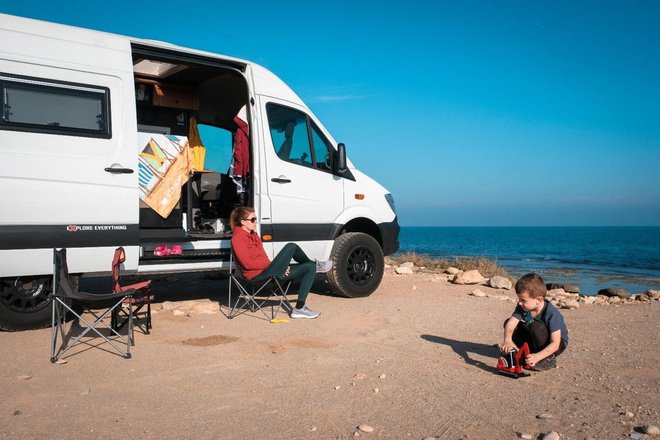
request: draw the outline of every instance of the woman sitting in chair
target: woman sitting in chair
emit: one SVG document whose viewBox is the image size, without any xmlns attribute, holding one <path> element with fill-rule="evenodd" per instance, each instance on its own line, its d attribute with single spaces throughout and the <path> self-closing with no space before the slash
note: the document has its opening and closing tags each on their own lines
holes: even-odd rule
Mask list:
<svg viewBox="0 0 660 440">
<path fill-rule="evenodd" d="M 297 301 L 295 307 L 290 313 L 291 318 L 303 318 L 312 319 L 318 317 L 321 313 L 313 311 L 306 306 L 305 302 L 313 283 L 316 273 L 327 273 L 332 267 L 332 261 L 314 261 L 308 258 L 299 246 L 294 243 L 287 243 L 271 262 L 265 252 L 259 235 L 255 232 L 257 219 L 253 208 L 247 207 L 241 207 L 233 210 L 230 217 L 230 223 L 233 233 L 231 241 L 233 250 L 245 277 L 249 280 L 254 280 L 258 281 L 273 276 L 285 281 L 294 280 L 300 280 L 300 287 Z M 299 264 L 291 264 L 292 259 Z"/>
</svg>

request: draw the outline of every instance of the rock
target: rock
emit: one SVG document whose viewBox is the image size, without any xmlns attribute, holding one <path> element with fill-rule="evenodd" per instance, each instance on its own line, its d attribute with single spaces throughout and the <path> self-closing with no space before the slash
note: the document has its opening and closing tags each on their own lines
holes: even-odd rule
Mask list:
<svg viewBox="0 0 660 440">
<path fill-rule="evenodd" d="M 342 386 L 338 385 L 333 388 L 336 390 L 337 390 L 341 388 L 341 387 Z"/>
<path fill-rule="evenodd" d="M 658 426 L 654 425 L 646 425 L 642 427 L 643 433 L 651 435 L 656 436 L 660 435 L 660 429 Z"/>
<path fill-rule="evenodd" d="M 218 302 L 212 301 L 209 298 L 204 300 L 200 300 L 197 304 L 194 305 L 193 310 L 195 313 L 204 314 L 214 314 L 220 312 L 220 306 Z"/>
<path fill-rule="evenodd" d="M 598 291 L 598 295 L 603 295 L 608 297 L 612 297 L 627 298 L 631 296 L 630 292 L 626 291 L 625 289 L 617 288 L 605 288 L 607 289 L 602 289 Z"/>
<path fill-rule="evenodd" d="M 521 432 L 517 433 L 518 437 L 525 440 L 531 440 L 533 439 L 533 435 L 528 433 L 519 433 Z"/>
<path fill-rule="evenodd" d="M 311 429 L 312 432 L 316 432 L 318 428 L 315 426 L 314 425 Z"/>
<path fill-rule="evenodd" d="M 548 283 L 546 286 L 547 290 L 559 289 L 563 289 L 565 292 L 574 293 L 580 293 L 580 291 L 579 287 L 569 284 Z"/>
<path fill-rule="evenodd" d="M 463 272 L 459 269 L 454 267 L 448 267 L 444 272 L 444 273 L 452 275 L 455 275 L 461 272 Z"/>
<path fill-rule="evenodd" d="M 590 296 L 582 296 L 579 301 L 584 303 L 585 304 L 592 304 L 596 302 L 596 297 Z"/>
<path fill-rule="evenodd" d="M 380 390 L 378 389 L 380 388 L 374 388 L 373 391 L 375 394 L 378 394 Z"/>
<path fill-rule="evenodd" d="M 370 426 L 365 424 L 362 424 L 358 426 L 358 430 L 366 433 L 370 433 L 374 431 L 374 428 Z"/>
<path fill-rule="evenodd" d="M 469 295 L 477 297 L 485 297 L 486 295 L 484 292 L 478 289 L 474 289 Z"/>
<path fill-rule="evenodd" d="M 626 417 L 631 418 L 635 417 L 634 416 L 634 413 L 633 413 L 629 411 L 628 411 L 625 413 Z"/>
<path fill-rule="evenodd" d="M 187 313 L 185 311 L 176 309 L 177 310 L 173 310 L 173 312 L 172 312 L 174 316 L 187 316 Z"/>
<path fill-rule="evenodd" d="M 554 289 L 547 291 L 547 297 L 550 298 L 562 298 L 567 296 L 567 293 L 562 289 Z"/>
<path fill-rule="evenodd" d="M 172 311 L 178 308 L 178 306 L 176 302 L 168 301 L 166 301 L 161 304 L 162 311 L 163 310 L 168 311 Z"/>
<path fill-rule="evenodd" d="M 608 297 L 603 295 L 597 295 L 595 298 L 595 303 L 598 304 L 606 304 L 608 301 Z"/>
<path fill-rule="evenodd" d="M 436 438 L 434 437 L 424 437 L 424 439 L 422 440 L 436 440 Z"/>
<path fill-rule="evenodd" d="M 397 267 L 404 267 L 411 268 L 411 270 L 415 266 L 413 262 L 405 262 L 401 264 Z"/>
<path fill-rule="evenodd" d="M 400 267 L 395 268 L 395 273 L 400 274 L 413 274 L 414 272 L 412 268 L 410 267 L 404 267 L 398 266 Z"/>
<path fill-rule="evenodd" d="M 559 308 L 564 309 L 578 309 L 579 307 L 579 303 L 577 300 L 571 299 L 563 299 L 558 302 L 558 304 Z"/>
<path fill-rule="evenodd" d="M 28 375 L 22 375 L 18 376 L 18 379 L 21 380 L 28 380 L 32 378 L 34 376 Z"/>
<path fill-rule="evenodd" d="M 536 418 L 538 419 L 545 420 L 550 419 L 554 416 L 550 413 L 544 413 L 537 415 Z"/>
<path fill-rule="evenodd" d="M 55 362 L 55 363 L 59 365 L 63 365 L 68 363 L 68 361 L 63 359 L 60 359 Z"/>
<path fill-rule="evenodd" d="M 651 300 L 651 298 L 648 294 L 644 293 L 635 296 L 635 300 L 647 302 Z"/>
<path fill-rule="evenodd" d="M 649 289 L 643 293 L 649 296 L 649 297 L 653 299 L 657 299 L 660 298 L 660 291 L 658 290 Z"/>
<path fill-rule="evenodd" d="M 624 300 L 623 298 L 617 297 L 616 296 L 608 298 L 607 303 L 612 304 L 619 304 L 623 302 Z"/>
<path fill-rule="evenodd" d="M 542 440 L 560 440 L 560 437 L 558 433 L 554 431 L 550 431 L 549 433 L 545 434 L 542 438 Z"/>
<path fill-rule="evenodd" d="M 512 283 L 508 278 L 500 276 L 494 276 L 489 279 L 488 284 L 491 287 L 498 289 L 502 289 L 511 290 L 513 286 L 512 287 Z"/>
<path fill-rule="evenodd" d="M 386 373 L 385 375 L 384 373 L 380 375 L 379 378 L 380 379 L 385 379 L 386 377 Z"/>
<path fill-rule="evenodd" d="M 452 281 L 455 284 L 463 285 L 470 284 L 477 284 L 481 283 L 485 280 L 480 273 L 476 270 L 468 270 L 470 271 L 463 272 L 455 275 Z"/>
</svg>

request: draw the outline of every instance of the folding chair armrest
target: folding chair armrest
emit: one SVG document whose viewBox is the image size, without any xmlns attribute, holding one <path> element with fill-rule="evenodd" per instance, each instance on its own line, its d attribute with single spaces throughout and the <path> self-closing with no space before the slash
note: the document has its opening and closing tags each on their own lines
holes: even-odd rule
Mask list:
<svg viewBox="0 0 660 440">
<path fill-rule="evenodd" d="M 67 295 L 69 298 L 79 300 L 90 302 L 99 301 L 104 301 L 121 298 L 129 296 L 133 296 L 136 290 L 134 289 L 130 289 L 117 293 L 112 293 L 96 294 L 79 291 L 74 292 L 70 295 Z"/>
</svg>

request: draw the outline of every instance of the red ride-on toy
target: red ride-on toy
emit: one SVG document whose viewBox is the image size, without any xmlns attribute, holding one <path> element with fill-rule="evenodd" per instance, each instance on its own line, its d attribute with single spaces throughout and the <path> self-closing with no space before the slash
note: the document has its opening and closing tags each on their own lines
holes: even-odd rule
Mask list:
<svg viewBox="0 0 660 440">
<path fill-rule="evenodd" d="M 519 350 L 514 350 L 503 356 L 498 359 L 497 366 L 498 373 L 517 379 L 518 378 L 528 376 L 531 374 L 523 371 L 523 365 L 525 362 L 525 357 L 530 354 L 529 346 L 525 342 Z"/>
</svg>

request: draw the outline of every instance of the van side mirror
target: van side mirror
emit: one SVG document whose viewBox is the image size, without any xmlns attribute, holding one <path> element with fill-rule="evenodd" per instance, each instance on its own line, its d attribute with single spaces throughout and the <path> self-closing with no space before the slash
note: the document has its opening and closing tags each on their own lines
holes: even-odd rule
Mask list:
<svg viewBox="0 0 660 440">
<path fill-rule="evenodd" d="M 343 143 L 339 143 L 337 147 L 337 160 L 336 164 L 337 168 L 337 172 L 341 173 L 345 172 L 347 168 L 346 157 L 346 151 L 345 146 Z"/>
</svg>

